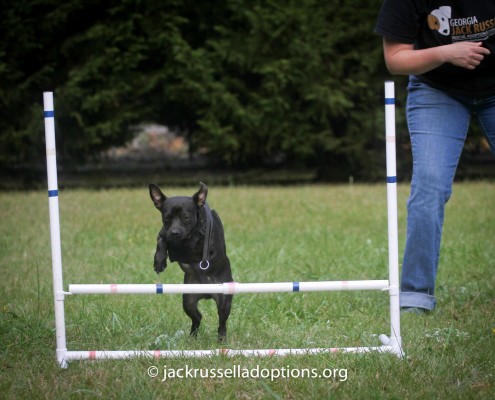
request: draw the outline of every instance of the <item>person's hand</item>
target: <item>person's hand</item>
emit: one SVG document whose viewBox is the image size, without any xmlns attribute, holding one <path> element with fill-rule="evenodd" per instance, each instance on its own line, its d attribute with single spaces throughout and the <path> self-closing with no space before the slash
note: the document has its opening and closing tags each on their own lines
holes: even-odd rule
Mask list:
<svg viewBox="0 0 495 400">
<path fill-rule="evenodd" d="M 482 46 L 482 42 L 458 42 L 452 44 L 438 47 L 439 51 L 443 52 L 442 57 L 445 61 L 457 66 L 471 70 L 475 69 L 481 62 L 485 56 L 490 54 L 490 50 Z"/>
<path fill-rule="evenodd" d="M 490 50 L 482 46 L 482 42 L 461 42 L 423 49 L 415 49 L 413 44 L 407 44 L 394 41 L 384 37 L 383 41 L 385 61 L 389 70 L 392 74 L 411 75 L 418 75 L 426 73 L 440 66 L 445 63 L 449 63 L 462 68 L 473 70 L 481 63 L 485 56 L 490 54 Z"/>
</svg>

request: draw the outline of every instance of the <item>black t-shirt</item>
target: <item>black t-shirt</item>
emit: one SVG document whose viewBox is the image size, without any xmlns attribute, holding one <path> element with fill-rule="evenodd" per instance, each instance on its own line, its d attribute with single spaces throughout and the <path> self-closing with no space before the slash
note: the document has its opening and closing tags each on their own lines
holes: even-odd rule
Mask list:
<svg viewBox="0 0 495 400">
<path fill-rule="evenodd" d="M 432 86 L 448 93 L 471 97 L 495 96 L 495 0 L 384 0 L 374 31 L 389 39 L 408 44 L 413 44 L 416 49 L 429 48 L 462 41 L 483 42 L 483 46 L 488 48 L 491 52 L 473 71 L 446 63 L 433 70 L 417 77 Z"/>
</svg>

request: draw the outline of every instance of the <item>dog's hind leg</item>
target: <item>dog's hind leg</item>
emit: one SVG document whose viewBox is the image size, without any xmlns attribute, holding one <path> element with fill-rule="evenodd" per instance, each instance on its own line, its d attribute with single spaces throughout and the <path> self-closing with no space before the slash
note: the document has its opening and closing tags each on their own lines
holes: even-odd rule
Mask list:
<svg viewBox="0 0 495 400">
<path fill-rule="evenodd" d="M 186 314 L 191 318 L 192 322 L 190 334 L 191 336 L 196 337 L 201 323 L 202 315 L 198 309 L 198 303 L 200 298 L 192 294 L 183 294 L 183 308 Z"/>
<path fill-rule="evenodd" d="M 219 320 L 218 333 L 218 341 L 223 343 L 226 339 L 227 332 L 227 328 L 226 324 L 230 314 L 232 301 L 233 297 L 232 295 L 218 295 L 214 297 L 216 302 Z"/>
</svg>

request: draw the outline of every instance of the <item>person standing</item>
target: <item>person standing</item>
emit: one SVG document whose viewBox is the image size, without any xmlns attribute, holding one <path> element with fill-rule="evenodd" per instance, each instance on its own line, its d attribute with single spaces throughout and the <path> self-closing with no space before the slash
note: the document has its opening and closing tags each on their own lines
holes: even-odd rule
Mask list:
<svg viewBox="0 0 495 400">
<path fill-rule="evenodd" d="M 495 156 L 495 0 L 384 0 L 376 22 L 375 31 L 383 37 L 384 56 L 387 67 L 392 74 L 409 75 L 406 114 L 412 149 L 413 165 L 410 196 L 407 205 L 407 224 L 406 243 L 402 266 L 400 302 L 402 310 L 420 313 L 433 310 L 436 306 L 435 285 L 439 261 L 445 206 L 451 195 L 454 177 L 467 134 L 471 117 L 478 118 L 492 152 Z"/>
</svg>

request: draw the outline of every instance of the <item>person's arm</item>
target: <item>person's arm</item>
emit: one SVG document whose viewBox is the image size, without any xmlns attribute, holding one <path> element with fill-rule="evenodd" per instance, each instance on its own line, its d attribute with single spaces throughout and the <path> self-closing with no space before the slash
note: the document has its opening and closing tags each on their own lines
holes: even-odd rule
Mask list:
<svg viewBox="0 0 495 400">
<path fill-rule="evenodd" d="M 425 73 L 434 69 L 445 63 L 450 63 L 456 66 L 472 70 L 478 66 L 486 55 L 490 54 L 489 50 L 481 46 L 483 42 L 459 42 L 452 44 L 425 49 L 415 50 L 413 44 L 407 44 L 396 42 L 384 37 L 383 41 L 384 55 L 387 67 L 392 74 L 409 75 L 417 75 Z"/>
</svg>

